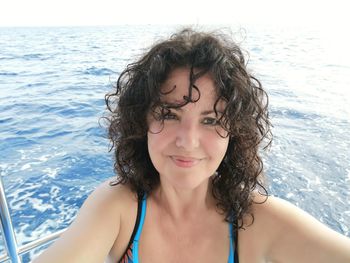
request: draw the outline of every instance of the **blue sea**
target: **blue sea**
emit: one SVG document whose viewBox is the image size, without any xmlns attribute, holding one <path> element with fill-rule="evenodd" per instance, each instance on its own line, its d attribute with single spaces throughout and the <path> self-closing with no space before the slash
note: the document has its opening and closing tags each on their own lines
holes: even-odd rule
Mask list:
<svg viewBox="0 0 350 263">
<path fill-rule="evenodd" d="M 100 119 L 105 112 L 104 95 L 108 92 L 125 66 L 136 58 L 159 37 L 166 36 L 181 26 L 129 25 L 110 27 L 74 27 L 0 28 L 0 174 L 4 183 L 18 243 L 22 245 L 45 235 L 67 227 L 71 222 L 85 199 L 98 184 L 114 175 L 112 154 L 108 151 L 110 145 L 106 137 L 106 131 Z M 265 170 L 270 193 L 290 201 L 338 232 L 350 236 L 350 66 L 348 48 L 337 39 L 319 29 L 252 26 L 246 27 L 231 26 L 232 35 L 242 47 L 249 58 L 248 68 L 258 77 L 269 94 L 271 119 L 273 124 L 274 141 L 269 152 L 264 154 Z M 23 262 L 29 262 L 38 249 L 23 256 Z M 0 254 L 5 253 L 3 241 L 0 237 Z"/>
</svg>

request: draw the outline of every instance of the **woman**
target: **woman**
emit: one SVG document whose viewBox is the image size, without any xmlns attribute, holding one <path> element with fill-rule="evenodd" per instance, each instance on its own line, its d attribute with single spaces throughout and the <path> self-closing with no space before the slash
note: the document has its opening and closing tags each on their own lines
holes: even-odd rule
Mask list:
<svg viewBox="0 0 350 263">
<path fill-rule="evenodd" d="M 350 243 L 349 239 L 329 229 L 301 210 L 286 202 L 268 195 L 263 185 L 263 164 L 258 152 L 262 142 L 265 149 L 270 143 L 271 136 L 267 108 L 267 96 L 259 81 L 248 73 L 243 55 L 238 46 L 227 37 L 212 33 L 196 32 L 186 29 L 155 45 L 142 57 L 123 71 L 118 79 L 115 92 L 106 96 L 107 107 L 111 113 L 109 117 L 109 135 L 115 151 L 115 169 L 118 175 L 116 181 L 108 181 L 98 187 L 86 201 L 72 224 L 62 237 L 40 256 L 35 262 L 199 262 L 350 262 Z"/>
</svg>

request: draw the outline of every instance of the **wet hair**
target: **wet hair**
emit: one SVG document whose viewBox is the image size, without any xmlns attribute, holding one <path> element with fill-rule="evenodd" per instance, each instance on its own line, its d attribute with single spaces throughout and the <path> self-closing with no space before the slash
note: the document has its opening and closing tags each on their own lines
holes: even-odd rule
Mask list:
<svg viewBox="0 0 350 263">
<path fill-rule="evenodd" d="M 195 83 L 196 79 L 208 73 L 213 78 L 216 88 L 217 100 L 214 106 L 214 111 L 219 100 L 225 100 L 227 104 L 219 121 L 229 137 L 229 141 L 227 151 L 212 180 L 212 193 L 217 203 L 218 209 L 225 215 L 225 219 L 233 224 L 237 228 L 243 227 L 242 219 L 245 214 L 251 214 L 250 208 L 253 201 L 253 192 L 262 189 L 267 196 L 263 181 L 263 163 L 259 151 L 270 145 L 272 138 L 268 113 L 268 98 L 259 80 L 248 72 L 245 58 L 241 49 L 232 39 L 230 35 L 214 32 L 201 32 L 186 28 L 172 35 L 167 39 L 155 44 L 135 62 L 128 65 L 120 75 L 115 85 L 115 90 L 104 97 L 109 111 L 108 120 L 109 126 L 108 131 L 115 157 L 114 169 L 117 174 L 115 184 L 127 184 L 136 193 L 148 194 L 160 183 L 159 174 L 153 165 L 148 152 L 147 139 L 148 126 L 146 116 L 150 113 L 161 121 L 168 113 L 171 108 L 180 107 L 198 100 L 200 96 L 199 90 Z M 170 72 L 177 68 L 190 68 L 188 95 L 183 97 L 183 103 L 169 105 L 164 103 L 161 99 L 164 94 L 160 87 L 166 80 Z"/>
</svg>

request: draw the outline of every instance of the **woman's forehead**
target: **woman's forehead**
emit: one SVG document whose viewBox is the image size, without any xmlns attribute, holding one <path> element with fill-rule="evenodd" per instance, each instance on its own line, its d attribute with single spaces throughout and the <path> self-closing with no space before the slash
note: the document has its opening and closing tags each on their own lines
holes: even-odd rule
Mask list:
<svg viewBox="0 0 350 263">
<path fill-rule="evenodd" d="M 213 79 L 209 73 L 207 73 L 201 76 L 192 83 L 190 83 L 191 73 L 189 68 L 178 68 L 171 71 L 168 77 L 165 82 L 161 86 L 161 91 L 162 95 L 161 99 L 166 101 L 170 100 L 176 102 L 184 102 L 184 96 L 189 97 L 187 96 L 191 95 L 191 101 L 196 101 L 199 99 L 203 99 L 207 101 L 211 101 L 215 102 L 217 99 L 217 88 Z"/>
</svg>

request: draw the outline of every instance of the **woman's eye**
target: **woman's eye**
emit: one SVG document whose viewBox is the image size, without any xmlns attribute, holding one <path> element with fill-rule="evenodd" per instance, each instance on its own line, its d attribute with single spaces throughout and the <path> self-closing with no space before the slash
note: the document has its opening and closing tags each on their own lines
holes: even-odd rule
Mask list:
<svg viewBox="0 0 350 263">
<path fill-rule="evenodd" d="M 219 123 L 218 119 L 214 118 L 206 118 L 203 120 L 203 124 L 207 125 L 211 125 L 214 126 L 219 124 Z"/>
<path fill-rule="evenodd" d="M 168 113 L 163 116 L 163 120 L 176 120 L 177 119 L 177 115 L 173 113 L 169 112 L 171 113 Z"/>
</svg>

